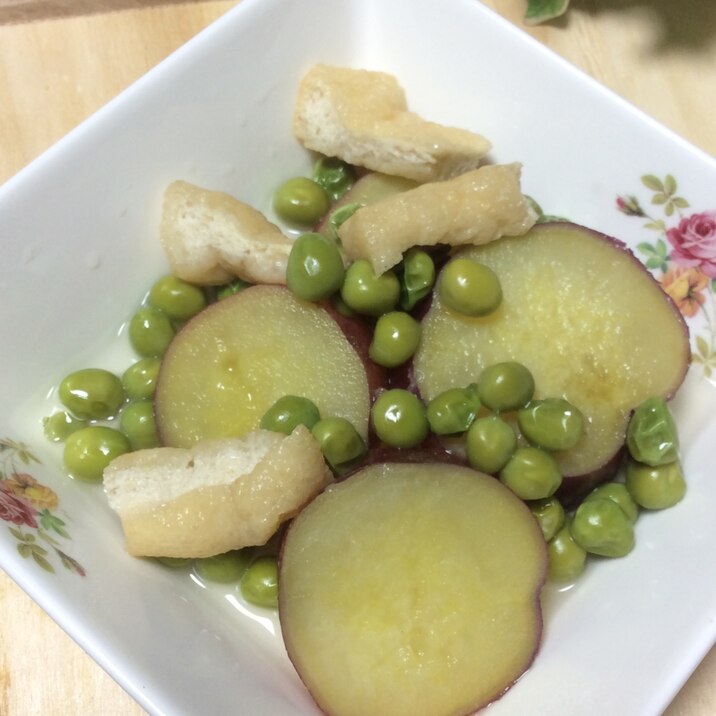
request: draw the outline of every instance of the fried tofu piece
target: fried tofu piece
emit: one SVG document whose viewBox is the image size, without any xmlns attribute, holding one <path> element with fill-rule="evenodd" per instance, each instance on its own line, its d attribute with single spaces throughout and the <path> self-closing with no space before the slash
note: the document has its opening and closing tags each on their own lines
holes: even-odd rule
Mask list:
<svg viewBox="0 0 716 716">
<path fill-rule="evenodd" d="M 521 165 L 515 163 L 502 165 L 487 165 L 449 180 L 424 184 L 357 210 L 338 230 L 345 254 L 350 260 L 365 259 L 370 261 L 376 274 L 380 275 L 400 262 L 405 251 L 414 246 L 483 244 L 501 237 L 523 235 L 535 222 L 538 217 L 520 190 Z"/>
<path fill-rule="evenodd" d="M 162 218 L 160 225 L 160 239 L 174 275 L 189 282 L 205 285 L 215 285 L 225 283 L 237 277 L 251 283 L 284 284 L 288 257 L 293 243 L 277 226 L 267 220 L 261 212 L 225 193 L 205 189 L 183 181 L 174 181 L 167 188 L 164 195 Z"/>
<path fill-rule="evenodd" d="M 293 133 L 305 147 L 375 171 L 423 182 L 435 181 L 455 176 L 477 167 L 492 146 L 483 136 L 462 129 L 447 127 L 425 120 L 408 110 L 404 91 L 393 76 L 380 72 L 335 67 L 320 64 L 313 67 L 301 80 L 293 117 Z"/>
</svg>

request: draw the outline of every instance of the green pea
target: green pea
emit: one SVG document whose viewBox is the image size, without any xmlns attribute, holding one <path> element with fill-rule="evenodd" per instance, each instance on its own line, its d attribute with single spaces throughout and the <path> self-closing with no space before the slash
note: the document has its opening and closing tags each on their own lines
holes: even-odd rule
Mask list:
<svg viewBox="0 0 716 716">
<path fill-rule="evenodd" d="M 60 401 L 74 416 L 82 420 L 96 420 L 108 418 L 116 415 L 125 398 L 122 383 L 118 376 L 104 369 L 88 368 L 71 373 L 63 379 L 59 386 L 58 393 Z"/>
<path fill-rule="evenodd" d="M 520 429 L 525 438 L 533 444 L 548 450 L 565 450 L 574 446 L 583 434 L 584 428 L 584 419 L 582 414 L 577 408 L 567 401 L 561 398 L 548 398 L 543 400 L 534 401 L 518 411 L 517 418 Z"/>
<path fill-rule="evenodd" d="M 571 534 L 577 544 L 590 553 L 607 557 L 619 557 L 624 556 L 632 550 L 634 545 L 634 532 L 632 523 L 622 508 L 613 500 L 606 498 L 595 498 L 590 500 L 583 501 L 576 510 L 571 525 Z"/>
<path fill-rule="evenodd" d="M 566 515 L 563 507 L 559 500 L 554 497 L 550 497 L 529 504 L 529 507 L 538 523 L 545 539 L 548 543 L 561 530 L 566 521 Z"/>
<path fill-rule="evenodd" d="M 68 436 L 87 425 L 86 421 L 77 419 L 66 411 L 59 411 L 43 419 L 43 429 L 45 437 L 49 440 L 55 442 L 61 442 L 66 440 Z"/>
<path fill-rule="evenodd" d="M 277 558 L 270 556 L 258 557 L 248 568 L 241 579 L 240 587 L 242 596 L 247 602 L 261 607 L 274 608 L 278 605 L 278 573 Z"/>
<path fill-rule="evenodd" d="M 604 498 L 611 499 L 619 505 L 633 524 L 637 521 L 639 511 L 639 507 L 630 494 L 625 483 L 609 482 L 594 488 L 583 500 Z"/>
<path fill-rule="evenodd" d="M 249 567 L 250 557 L 248 550 L 235 550 L 205 558 L 196 559 L 194 565 L 195 572 L 203 580 L 219 583 L 231 583 L 240 580 Z"/>
<path fill-rule="evenodd" d="M 478 382 L 478 394 L 483 405 L 496 412 L 508 411 L 518 409 L 526 405 L 532 398 L 535 387 L 534 379 L 530 371 L 523 364 L 512 361 L 507 361 L 488 366 L 483 370 Z"/>
<path fill-rule="evenodd" d="M 340 252 L 335 242 L 318 233 L 310 232 L 303 234 L 296 239 L 292 247 L 287 261 L 286 278 L 287 285 L 294 295 L 304 300 L 315 301 L 328 297 L 337 291 L 343 283 L 345 270 Z"/>
<path fill-rule="evenodd" d="M 328 224 L 332 237 L 340 243 L 339 227 L 346 221 L 359 209 L 364 205 L 359 202 L 351 202 L 342 205 L 334 210 L 330 215 L 328 220 Z"/>
<path fill-rule="evenodd" d="M 161 365 L 161 360 L 157 357 L 147 357 L 141 359 L 130 366 L 122 375 L 122 382 L 126 396 L 131 400 L 143 400 L 152 398 L 155 391 L 158 376 Z"/>
<path fill-rule="evenodd" d="M 396 311 L 392 311 L 379 317 L 375 326 L 372 340 L 369 349 L 369 356 L 375 362 L 385 367 L 395 367 L 407 361 L 416 351 L 420 342 L 421 328 L 420 323 L 407 313 Z"/>
<path fill-rule="evenodd" d="M 365 443 L 352 424 L 344 418 L 332 416 L 320 420 L 313 425 L 311 432 L 318 442 L 326 460 L 335 471 L 349 465 L 366 453 Z"/>
<path fill-rule="evenodd" d="M 661 465 L 673 462 L 678 458 L 678 437 L 676 425 L 663 397 L 655 396 L 646 400 L 636 408 L 628 426 L 627 437 L 627 447 L 634 460 L 653 466 Z"/>
<path fill-rule="evenodd" d="M 252 284 L 241 279 L 237 278 L 232 281 L 217 288 L 216 291 L 216 300 L 222 300 L 242 291 L 251 286 Z"/>
<path fill-rule="evenodd" d="M 489 474 L 496 474 L 507 464 L 517 448 L 517 437 L 512 427 L 497 416 L 485 416 L 474 421 L 467 432 L 466 441 L 467 458 L 471 466 L 476 469 Z"/>
<path fill-rule="evenodd" d="M 335 157 L 320 157 L 314 167 L 313 179 L 318 184 L 323 187 L 330 197 L 335 201 L 345 194 L 355 181 L 356 175 L 354 168 L 349 164 Z"/>
<path fill-rule="evenodd" d="M 158 308 L 147 306 L 139 309 L 130 320 L 128 332 L 130 342 L 134 349 L 140 356 L 149 357 L 157 357 L 163 355 L 174 336 L 174 329 L 168 315 Z"/>
<path fill-rule="evenodd" d="M 330 205 L 330 199 L 324 188 L 311 179 L 303 177 L 295 177 L 284 182 L 277 190 L 274 196 L 273 206 L 276 213 L 281 219 L 291 223 L 303 226 L 311 226 L 320 220 L 328 210 Z"/>
<path fill-rule="evenodd" d="M 518 447 L 512 456 L 500 472 L 499 479 L 517 495 L 524 500 L 535 500 L 547 498 L 554 494 L 562 482 L 562 476 L 558 465 L 555 460 L 550 454 L 539 448 L 531 447 Z"/>
<path fill-rule="evenodd" d="M 466 388 L 456 388 L 450 389 L 438 395 L 429 402 L 426 409 L 427 418 L 432 432 L 439 435 L 452 435 L 466 432 L 475 419 L 480 406 L 480 402 L 477 393 L 477 384 L 472 384 Z"/>
<path fill-rule="evenodd" d="M 451 309 L 465 315 L 472 316 L 482 316 L 490 313 L 497 309 L 502 300 L 502 291 L 500 283 L 495 273 L 488 267 L 475 261 L 465 258 L 456 258 L 449 262 L 442 271 L 439 284 L 439 294 L 442 302 Z"/>
<path fill-rule="evenodd" d="M 113 459 L 131 450 L 131 446 L 126 436 L 117 430 L 103 426 L 89 426 L 75 432 L 68 437 L 65 443 L 63 456 L 65 468 L 72 477 L 87 482 L 101 482 L 104 470 Z"/>
<path fill-rule="evenodd" d="M 160 279 L 151 287 L 148 299 L 150 305 L 165 312 L 170 319 L 181 321 L 187 320 L 201 311 L 206 305 L 206 297 L 200 288 L 172 275 L 167 275 Z"/>
<path fill-rule="evenodd" d="M 682 500 L 686 492 L 686 484 L 680 464 L 676 461 L 664 465 L 652 466 L 630 460 L 627 465 L 626 472 L 626 486 L 631 496 L 638 505 L 650 510 L 664 509 L 675 505 Z"/>
<path fill-rule="evenodd" d="M 407 311 L 413 310 L 416 304 L 430 293 L 435 283 L 435 267 L 433 259 L 426 251 L 416 248 L 411 248 L 405 255 L 402 262 L 400 302 L 400 307 Z"/>
<path fill-rule="evenodd" d="M 586 564 L 587 552 L 576 542 L 572 536 L 569 524 L 567 522 L 548 543 L 548 558 L 549 562 L 548 573 L 551 580 L 557 582 L 567 582 L 576 579 L 584 570 Z"/>
<path fill-rule="evenodd" d="M 123 410 L 120 416 L 120 429 L 127 437 L 133 450 L 153 448 L 159 445 L 159 439 L 154 415 L 153 404 L 151 400 L 142 400 L 129 403 Z"/>
<path fill-rule="evenodd" d="M 332 296 L 332 302 L 333 306 L 338 313 L 343 316 L 347 317 L 351 317 L 356 315 L 354 311 L 344 302 L 341 296 L 337 293 Z"/>
<path fill-rule="evenodd" d="M 409 391 L 402 389 L 390 389 L 380 394 L 371 409 L 371 414 L 374 430 L 380 440 L 392 447 L 406 448 L 418 446 L 427 436 L 429 428 L 425 407 L 418 397 Z"/>
<path fill-rule="evenodd" d="M 262 429 L 283 433 L 287 435 L 291 434 L 298 425 L 304 425 L 310 429 L 320 420 L 320 414 L 318 409 L 312 401 L 304 397 L 291 395 L 287 395 L 280 398 L 266 411 L 261 420 L 260 425 Z"/>
<path fill-rule="evenodd" d="M 341 291 L 342 298 L 349 307 L 359 313 L 372 316 L 378 316 L 393 310 L 397 304 L 400 293 L 400 282 L 393 271 L 388 271 L 377 277 L 369 261 L 361 259 L 356 261 L 348 267 Z"/>
</svg>

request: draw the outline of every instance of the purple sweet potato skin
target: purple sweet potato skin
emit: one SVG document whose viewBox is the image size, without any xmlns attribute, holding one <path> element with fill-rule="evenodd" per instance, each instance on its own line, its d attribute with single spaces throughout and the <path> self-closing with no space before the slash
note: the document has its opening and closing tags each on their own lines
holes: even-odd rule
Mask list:
<svg viewBox="0 0 716 716">
<path fill-rule="evenodd" d="M 566 509 L 574 509 L 589 492 L 601 484 L 610 480 L 615 477 L 623 461 L 625 454 L 625 450 L 623 446 L 603 465 L 588 473 L 582 475 L 564 476 L 562 483 L 557 491 L 556 496 Z"/>
<path fill-rule="evenodd" d="M 372 339 L 372 326 L 359 316 L 347 316 L 339 312 L 329 299 L 320 303 L 321 307 L 330 315 L 337 324 L 346 338 L 358 355 L 362 362 L 365 370 L 372 404 L 376 397 L 378 392 L 386 386 L 388 382 L 387 370 L 373 361 L 369 355 L 369 350 Z"/>
</svg>

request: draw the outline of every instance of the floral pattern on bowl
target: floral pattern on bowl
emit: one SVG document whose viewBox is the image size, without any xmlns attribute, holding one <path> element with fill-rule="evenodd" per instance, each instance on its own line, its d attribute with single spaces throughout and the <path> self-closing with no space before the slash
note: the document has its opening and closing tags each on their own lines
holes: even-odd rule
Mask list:
<svg viewBox="0 0 716 716">
<path fill-rule="evenodd" d="M 55 568 L 51 560 L 53 552 L 63 567 L 83 577 L 87 573 L 80 563 L 60 548 L 62 544 L 57 538 L 70 539 L 65 522 L 55 513 L 60 503 L 57 494 L 49 487 L 40 483 L 20 466 L 40 462 L 26 444 L 6 438 L 0 438 L 0 520 L 9 523 L 8 529 L 17 542 L 18 553 L 24 558 L 30 558 L 45 571 L 55 573 Z"/>
<path fill-rule="evenodd" d="M 675 178 L 669 174 L 663 180 L 651 174 L 641 176 L 642 185 L 651 192 L 650 203 L 656 208 L 653 213 L 647 212 L 637 195 L 617 196 L 617 209 L 628 216 L 645 219 L 644 228 L 656 233 L 656 240 L 639 242 L 635 248 L 643 257 L 645 265 L 654 272 L 663 289 L 672 299 L 689 323 L 692 337 L 692 361 L 701 367 L 706 378 L 713 379 L 716 375 L 716 209 L 690 213 L 690 203 L 677 193 L 678 186 Z"/>
<path fill-rule="evenodd" d="M 690 324 L 693 344 L 692 361 L 701 365 L 706 379 L 716 375 L 716 210 L 688 213 L 690 202 L 677 194 L 677 181 L 671 174 L 662 180 L 651 174 L 641 176 L 641 182 L 651 193 L 651 204 L 660 208 L 663 219 L 646 211 L 636 194 L 617 196 L 616 208 L 627 216 L 645 219 L 644 228 L 657 233 L 656 240 L 637 243 L 636 250 L 642 255 L 646 267 L 655 273 L 658 281 Z M 19 466 L 41 463 L 26 444 L 7 438 L 0 438 L 0 520 L 9 523 L 8 529 L 17 542 L 18 553 L 24 558 L 30 558 L 43 569 L 51 573 L 56 572 L 51 560 L 53 552 L 64 568 L 83 576 L 87 573 L 80 563 L 61 549 L 62 544 L 58 538 L 71 539 L 64 521 L 55 513 L 60 503 L 57 494 Z"/>
</svg>

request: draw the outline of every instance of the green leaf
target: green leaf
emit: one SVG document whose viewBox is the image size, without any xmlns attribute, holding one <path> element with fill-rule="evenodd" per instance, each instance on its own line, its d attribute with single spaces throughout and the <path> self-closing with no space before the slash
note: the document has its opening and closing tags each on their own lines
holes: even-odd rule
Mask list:
<svg viewBox="0 0 716 716">
<path fill-rule="evenodd" d="M 687 200 L 682 197 L 673 197 L 672 201 L 675 206 L 679 208 L 688 208 L 690 205 Z"/>
<path fill-rule="evenodd" d="M 46 530 L 51 530 L 64 537 L 69 539 L 69 534 L 64 528 L 65 522 L 58 517 L 49 512 L 49 510 L 45 509 L 41 512 L 40 523 Z M 50 540 L 49 535 L 43 535 L 44 538 Z"/>
<path fill-rule="evenodd" d="M 59 542 L 52 537 L 49 533 L 42 529 L 38 529 L 38 536 L 42 539 L 50 544 L 55 545 L 59 545 Z"/>
<path fill-rule="evenodd" d="M 701 335 L 697 335 L 695 339 L 696 347 L 700 355 L 705 359 L 709 357 L 710 351 L 707 341 Z"/>
<path fill-rule="evenodd" d="M 644 228 L 655 230 L 663 233 L 666 229 L 665 223 L 661 220 L 652 220 L 654 221 L 647 222 L 644 226 Z"/>
<path fill-rule="evenodd" d="M 31 546 L 25 543 L 17 544 L 17 549 L 19 554 L 24 558 L 29 557 L 32 552 Z"/>
<path fill-rule="evenodd" d="M 665 259 L 668 255 L 668 247 L 666 243 L 663 239 L 658 239 L 655 246 L 657 254 Z M 661 222 L 663 226 L 663 222 Z"/>
<path fill-rule="evenodd" d="M 659 205 L 665 204 L 667 202 L 668 198 L 665 193 L 657 192 L 652 198 L 652 204 Z"/>
<path fill-rule="evenodd" d="M 10 526 L 9 530 L 14 537 L 18 540 L 22 542 L 26 541 L 25 540 L 25 535 L 18 529 L 11 527 Z"/>
<path fill-rule="evenodd" d="M 50 573 L 54 573 L 56 571 L 45 557 L 34 552 L 33 551 L 32 556 L 34 560 L 41 568 Z"/>
<path fill-rule="evenodd" d="M 665 205 L 664 212 L 667 216 L 671 216 L 672 215 L 674 211 L 674 206 L 673 204 L 670 200 L 669 203 Z"/>
<path fill-rule="evenodd" d="M 659 255 L 657 251 L 653 245 L 647 242 L 642 242 L 637 245 L 637 249 L 646 255 L 650 257 L 658 257 Z"/>
<path fill-rule="evenodd" d="M 649 269 L 653 270 L 657 269 L 665 274 L 668 269 L 668 264 L 661 258 L 657 257 L 652 257 L 646 261 L 644 265 Z"/>
<path fill-rule="evenodd" d="M 60 521 L 60 524 L 53 524 L 52 529 L 58 534 L 66 539 L 70 539 L 70 534 L 63 527 L 64 523 Z"/>
<path fill-rule="evenodd" d="M 27 445 L 21 442 L 13 440 L 9 438 L 0 438 L 0 451 L 8 450 L 15 454 L 23 463 L 28 464 L 31 462 L 41 463 L 33 454 Z"/>
<path fill-rule="evenodd" d="M 665 178 L 664 185 L 664 190 L 668 195 L 672 195 L 676 191 L 677 185 L 675 178 L 671 175 L 667 174 Z"/>
<path fill-rule="evenodd" d="M 38 544 L 31 545 L 32 553 L 37 554 L 42 556 L 47 555 L 48 551 L 44 548 Z"/>
<path fill-rule="evenodd" d="M 643 175 L 641 178 L 642 183 L 648 188 L 654 191 L 664 192 L 664 186 L 661 181 L 657 176 L 651 175 Z"/>
<path fill-rule="evenodd" d="M 524 19 L 527 24 L 538 24 L 560 16 L 567 10 L 569 4 L 569 0 L 528 0 L 527 7 Z"/>
</svg>

